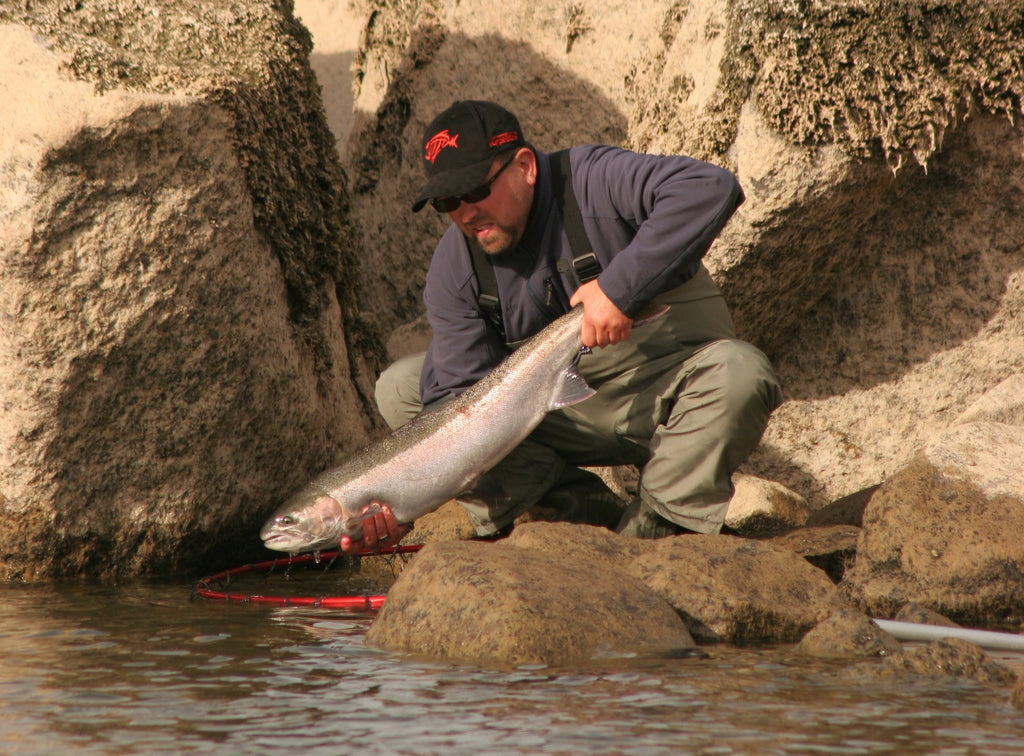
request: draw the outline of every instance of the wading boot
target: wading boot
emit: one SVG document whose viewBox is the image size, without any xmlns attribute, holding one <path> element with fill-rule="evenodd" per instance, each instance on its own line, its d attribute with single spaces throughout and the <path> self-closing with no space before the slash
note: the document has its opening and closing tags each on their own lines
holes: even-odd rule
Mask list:
<svg viewBox="0 0 1024 756">
<path fill-rule="evenodd" d="M 659 538 L 693 532 L 668 520 L 659 515 L 637 496 L 625 510 L 615 530 L 620 535 L 649 539 Z"/>
</svg>

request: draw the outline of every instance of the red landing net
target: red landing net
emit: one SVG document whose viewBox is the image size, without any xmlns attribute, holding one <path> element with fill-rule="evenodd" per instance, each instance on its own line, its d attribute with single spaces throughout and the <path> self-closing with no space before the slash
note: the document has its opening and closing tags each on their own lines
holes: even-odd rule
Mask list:
<svg viewBox="0 0 1024 756">
<path fill-rule="evenodd" d="M 193 588 L 192 596 L 213 601 L 246 604 L 261 604 L 281 606 L 295 606 L 357 610 L 379 610 L 385 601 L 385 595 L 313 596 L 298 596 L 268 595 L 256 593 L 233 593 L 228 590 L 232 579 L 244 574 L 264 572 L 269 575 L 276 570 L 287 570 L 293 567 L 333 560 L 341 555 L 340 550 L 277 558 L 253 564 L 248 564 L 199 579 Z M 358 557 L 368 556 L 406 554 L 415 552 L 422 548 L 422 543 L 388 548 L 377 551 L 368 550 L 357 552 Z"/>
</svg>

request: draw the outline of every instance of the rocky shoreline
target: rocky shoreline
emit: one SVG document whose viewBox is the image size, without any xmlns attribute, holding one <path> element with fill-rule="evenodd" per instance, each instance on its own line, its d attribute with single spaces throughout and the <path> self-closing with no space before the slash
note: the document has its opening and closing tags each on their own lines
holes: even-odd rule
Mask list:
<svg viewBox="0 0 1024 756">
<path fill-rule="evenodd" d="M 472 544 L 456 516 L 444 512 L 415 531 L 432 542 L 399 580 L 371 635 L 379 645 L 462 658 L 572 660 L 607 645 L 646 643 L 672 649 L 705 642 L 794 643 L 856 613 L 839 646 L 873 657 L 889 646 L 861 622 L 918 604 L 966 626 L 1020 630 L 1024 609 L 1024 279 L 1023 12 L 1013 4 L 954 2 L 788 4 L 715 0 L 573 4 L 542 0 L 527 7 L 441 0 L 215 4 L 161 0 L 45 0 L 0 8 L 0 40 L 13 64 L 0 71 L 0 88 L 11 114 L 0 127 L 0 574 L 8 580 L 184 574 L 259 554 L 258 525 L 291 491 L 383 430 L 372 404 L 373 378 L 388 361 L 424 343 L 420 287 L 441 220 L 407 211 L 417 174 L 415 148 L 426 119 L 457 97 L 496 98 L 516 110 L 538 149 L 596 141 L 712 159 L 736 172 L 748 198 L 706 259 L 733 310 L 738 332 L 770 355 L 787 393 L 758 449 L 738 475 L 729 524 L 739 534 L 634 543 L 591 528 L 525 522 L 506 543 Z M 974 670 L 975 679 L 1006 682 L 972 651 L 945 644 L 923 665 Z M 330 25 L 348 24 L 351 48 L 317 47 L 339 31 Z M 461 628 L 464 643 L 438 646 L 442 622 Z M 353 85 L 342 94 L 323 85 L 331 75 Z M 628 490 L 630 470 L 602 474 Z M 450 598 L 421 606 L 443 581 Z"/>
</svg>

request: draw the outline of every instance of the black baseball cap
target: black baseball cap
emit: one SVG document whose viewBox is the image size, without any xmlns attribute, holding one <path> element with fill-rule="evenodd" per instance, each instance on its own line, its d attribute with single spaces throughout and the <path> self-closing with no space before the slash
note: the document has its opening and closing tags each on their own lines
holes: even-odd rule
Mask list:
<svg viewBox="0 0 1024 756">
<path fill-rule="evenodd" d="M 436 198 L 462 195 L 483 184 L 495 157 L 500 154 L 526 145 L 519 122 L 513 114 L 493 102 L 467 100 L 456 102 L 436 117 L 425 129 L 421 154 L 428 181 L 411 207 L 417 213 L 429 201 Z"/>
</svg>

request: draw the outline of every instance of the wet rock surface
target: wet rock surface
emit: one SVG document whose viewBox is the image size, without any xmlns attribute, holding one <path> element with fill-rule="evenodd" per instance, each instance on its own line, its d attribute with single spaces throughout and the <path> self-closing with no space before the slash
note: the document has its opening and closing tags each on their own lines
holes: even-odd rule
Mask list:
<svg viewBox="0 0 1024 756">
<path fill-rule="evenodd" d="M 960 639 L 951 638 L 932 642 L 922 647 L 900 654 L 887 657 L 881 664 L 871 668 L 870 673 L 883 677 L 901 674 L 944 677 L 948 676 L 970 679 L 981 683 L 1007 685 L 1015 682 L 1016 677 L 1010 669 L 994 661 L 980 647 Z M 864 671 L 868 671 L 867 667 L 860 667 Z"/>
<path fill-rule="evenodd" d="M 794 553 L 755 541 L 748 541 L 728 536 L 711 536 L 692 538 L 683 536 L 656 541 L 629 564 L 628 571 L 659 592 L 682 614 L 695 639 L 702 642 L 761 643 L 795 642 L 808 630 L 844 602 L 827 575 Z"/>
<path fill-rule="evenodd" d="M 820 658 L 884 657 L 902 653 L 902 646 L 897 640 L 873 623 L 869 617 L 855 609 L 845 608 L 832 614 L 807 633 L 797 646 L 798 652 Z"/>
</svg>

